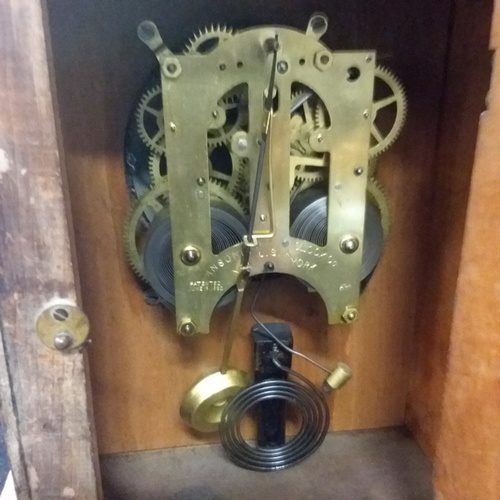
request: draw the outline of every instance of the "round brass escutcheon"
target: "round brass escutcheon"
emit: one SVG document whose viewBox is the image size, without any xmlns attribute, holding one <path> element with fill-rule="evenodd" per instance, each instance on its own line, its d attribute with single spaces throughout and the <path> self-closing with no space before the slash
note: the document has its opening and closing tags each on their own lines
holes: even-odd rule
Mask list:
<svg viewBox="0 0 500 500">
<path fill-rule="evenodd" d="M 36 323 L 36 328 L 38 336 L 44 345 L 52 349 L 63 351 L 77 348 L 86 342 L 89 334 L 89 322 L 87 317 L 76 305 L 62 304 L 56 304 L 48 307 L 38 316 Z"/>
<path fill-rule="evenodd" d="M 218 430 L 219 425 L 224 407 L 234 396 L 251 383 L 249 375 L 244 371 L 237 369 L 228 369 L 224 374 L 220 371 L 215 372 L 203 378 L 194 384 L 184 397 L 180 409 L 180 413 L 185 422 L 191 427 L 201 432 L 214 432 Z"/>
</svg>

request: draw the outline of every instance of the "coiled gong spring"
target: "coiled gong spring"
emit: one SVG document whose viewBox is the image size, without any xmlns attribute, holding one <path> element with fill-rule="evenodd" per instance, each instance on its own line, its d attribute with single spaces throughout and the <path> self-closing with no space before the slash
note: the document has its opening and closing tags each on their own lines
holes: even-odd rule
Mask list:
<svg viewBox="0 0 500 500">
<path fill-rule="evenodd" d="M 173 263 L 171 225 L 168 209 L 167 207 L 155 217 L 149 229 L 144 252 L 144 266 L 147 280 L 162 302 L 168 307 L 173 309 L 175 305 L 174 270 Z M 210 211 L 211 217 L 211 233 L 212 253 L 217 254 L 228 248 L 243 241 L 243 236 L 246 232 L 246 228 L 241 216 L 221 200 L 212 203 Z M 227 291 L 219 302 L 219 306 L 227 304 L 234 299 L 234 288 Z"/>
<path fill-rule="evenodd" d="M 291 236 L 308 241 L 319 246 L 326 245 L 328 220 L 327 216 L 327 196 L 324 188 L 314 187 L 299 193 L 292 202 L 290 212 L 292 221 L 290 231 Z M 381 256 L 384 245 L 384 231 L 381 216 L 380 209 L 367 200 L 365 215 L 363 243 L 361 271 L 361 281 L 368 280 L 375 268 Z"/>
</svg>

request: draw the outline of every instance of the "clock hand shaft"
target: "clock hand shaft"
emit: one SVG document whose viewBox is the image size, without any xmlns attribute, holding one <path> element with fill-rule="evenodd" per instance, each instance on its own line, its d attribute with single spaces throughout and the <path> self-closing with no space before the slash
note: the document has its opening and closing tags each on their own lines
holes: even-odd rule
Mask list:
<svg viewBox="0 0 500 500">
<path fill-rule="evenodd" d="M 259 152 L 258 156 L 255 180 L 252 199 L 248 230 L 248 241 L 253 243 L 253 233 L 255 224 L 258 200 L 261 182 L 270 126 L 273 110 L 273 96 L 276 72 L 277 58 L 277 52 L 279 47 L 278 36 L 276 35 L 272 42 L 273 59 L 271 73 L 266 98 L 264 104 L 265 120 L 263 126 L 262 134 L 259 143 Z M 244 266 L 248 265 L 249 252 L 245 252 L 248 254 L 244 260 Z"/>
<path fill-rule="evenodd" d="M 260 188 L 270 126 L 273 110 L 273 94 L 275 79 L 277 60 L 277 53 L 279 46 L 277 34 L 272 41 L 271 48 L 273 52 L 273 58 L 271 74 L 266 98 L 264 104 L 265 119 L 259 144 L 259 152 L 251 208 L 247 239 L 248 243 L 253 244 L 253 233 L 255 222 L 259 192 Z M 223 374 L 227 372 L 229 364 L 229 360 L 232 348 L 237 331 L 237 321 L 240 313 L 243 295 L 249 276 L 248 265 L 251 252 L 251 245 L 245 245 L 243 254 L 242 269 L 238 277 L 237 284 L 237 295 L 225 344 L 220 370 Z"/>
</svg>

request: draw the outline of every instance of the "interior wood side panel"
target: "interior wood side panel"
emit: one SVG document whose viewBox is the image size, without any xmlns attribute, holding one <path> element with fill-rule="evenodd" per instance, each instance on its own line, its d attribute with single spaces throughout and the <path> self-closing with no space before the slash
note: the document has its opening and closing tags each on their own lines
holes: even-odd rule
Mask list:
<svg viewBox="0 0 500 500">
<path fill-rule="evenodd" d="M 186 339 L 176 336 L 171 314 L 145 305 L 140 289 L 127 266 L 122 247 L 122 224 L 128 209 L 122 158 L 124 130 L 135 97 L 154 62 L 151 55 L 135 36 L 136 24 L 147 17 L 157 22 L 168 45 L 178 50 L 194 29 L 214 21 L 238 27 L 267 23 L 287 24 L 304 29 L 311 13 L 322 9 L 330 15 L 330 30 L 324 40 L 334 49 L 376 48 L 387 65 L 394 69 L 407 88 L 409 100 L 408 122 L 400 140 L 380 162 L 379 177 L 387 192 L 393 215 L 392 230 L 383 259 L 361 302 L 361 319 L 356 325 L 327 328 L 323 303 L 289 277 L 274 279 L 265 285 L 257 308 L 263 319 L 290 322 L 294 333 L 296 346 L 331 367 L 339 360 L 347 362 L 354 371 L 354 379 L 334 397 L 332 417 L 332 430 L 380 427 L 401 424 L 404 418 L 418 277 L 422 271 L 434 181 L 432 163 L 442 91 L 449 18 L 449 2 L 422 1 L 417 8 L 411 2 L 380 0 L 369 2 L 312 1 L 238 2 L 220 1 L 176 1 L 62 2 L 51 0 L 49 5 L 63 134 L 85 310 L 91 319 L 93 343 L 89 350 L 99 447 L 102 453 L 108 453 L 177 446 L 217 440 L 216 436 L 200 437 L 187 430 L 177 413 L 182 395 L 198 376 L 218 367 L 230 311 L 224 308 L 214 313 L 212 333 L 204 338 Z M 253 323 L 248 310 L 256 286 L 252 284 L 245 300 L 240 333 L 231 363 L 251 370 L 251 347 L 247 334 Z M 323 375 L 296 359 L 295 367 L 318 383 Z"/>
<path fill-rule="evenodd" d="M 499 474 L 500 454 L 499 440 L 500 432 L 500 319 L 498 313 L 500 306 L 500 254 L 499 250 L 500 232 L 500 177 L 498 165 L 500 154 L 500 60 L 497 55 L 500 44 L 500 5 L 495 1 L 491 46 L 495 53 L 487 110 L 481 117 L 470 195 L 452 326 L 449 354 L 449 368 L 444 391 L 441 430 L 436 446 L 435 481 L 436 498 L 464 500 L 472 498 L 496 499 L 500 497 L 500 478 Z"/>
<path fill-rule="evenodd" d="M 462 243 L 477 136 L 480 115 L 485 109 L 491 73 L 491 54 L 489 50 L 489 39 L 493 0 L 472 1 L 456 1 L 451 35 L 439 139 L 434 168 L 435 173 L 434 199 L 432 205 L 432 220 L 425 239 L 429 242 L 424 251 L 426 262 L 421 278 L 414 339 L 414 351 L 406 420 L 417 440 L 429 455 L 433 456 L 439 439 L 443 396 L 448 367 L 447 361 L 451 326 L 456 300 L 455 293 L 462 250 Z"/>
</svg>

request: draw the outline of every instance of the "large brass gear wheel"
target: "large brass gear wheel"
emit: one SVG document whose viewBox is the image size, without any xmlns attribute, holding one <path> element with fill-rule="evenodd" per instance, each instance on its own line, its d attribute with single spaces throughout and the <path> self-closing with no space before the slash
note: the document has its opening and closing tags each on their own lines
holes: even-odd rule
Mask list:
<svg viewBox="0 0 500 500">
<path fill-rule="evenodd" d="M 225 26 L 217 25 L 211 25 L 201 29 L 198 33 L 194 33 L 187 43 L 184 52 L 186 54 L 207 54 L 214 50 L 221 43 L 231 38 L 235 34 L 233 29 Z"/>
<path fill-rule="evenodd" d="M 375 77 L 374 100 L 372 107 L 371 137 L 370 156 L 373 157 L 383 152 L 393 144 L 399 135 L 405 122 L 407 110 L 407 100 L 403 86 L 391 71 L 381 66 L 377 66 L 375 70 Z"/>
<path fill-rule="evenodd" d="M 165 154 L 165 136 L 163 110 L 162 94 L 160 85 L 156 84 L 144 93 L 137 108 L 136 115 L 137 128 L 139 136 L 149 149 L 159 154 Z"/>
</svg>

